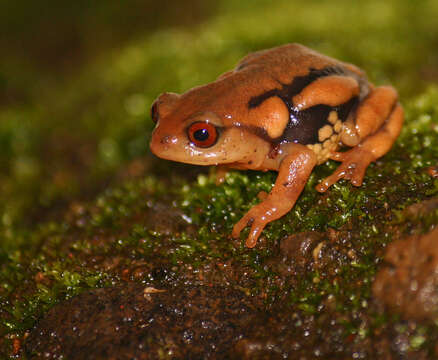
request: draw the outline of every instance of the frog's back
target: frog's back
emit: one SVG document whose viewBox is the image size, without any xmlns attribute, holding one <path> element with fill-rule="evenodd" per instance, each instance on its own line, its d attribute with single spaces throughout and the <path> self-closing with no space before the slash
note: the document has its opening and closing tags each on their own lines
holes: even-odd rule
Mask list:
<svg viewBox="0 0 438 360">
<path fill-rule="evenodd" d="M 332 67 L 344 68 L 354 72 L 358 77 L 364 77 L 364 73 L 359 69 L 353 65 L 345 63 L 321 54 L 306 47 L 300 44 L 292 43 L 270 49 L 250 53 L 241 60 L 236 67 L 235 71 L 239 71 L 245 69 L 256 71 L 263 70 L 268 72 L 273 76 L 282 81 L 290 80 L 296 76 L 305 75 L 309 69 L 320 69 Z"/>
<path fill-rule="evenodd" d="M 288 44 L 277 48 L 256 52 L 248 55 L 236 66 L 235 73 L 243 72 L 256 78 L 275 80 L 277 85 L 268 89 L 262 86 L 258 94 L 250 97 L 247 103 L 247 108 L 251 111 L 255 110 L 268 99 L 277 98 L 281 99 L 289 111 L 289 121 L 279 137 L 268 139 L 274 144 L 293 142 L 309 146 L 317 153 L 320 161 L 324 161 L 328 153 L 334 150 L 338 145 L 340 134 L 344 123 L 353 117 L 358 104 L 365 98 L 369 91 L 369 84 L 363 72 L 353 65 L 336 60 L 318 53 L 299 44 Z M 333 106 L 326 98 L 328 92 L 321 91 L 323 81 L 336 83 L 340 81 L 353 82 L 358 89 L 342 102 Z M 303 106 L 298 100 L 317 92 L 319 92 L 319 101 L 310 106 Z"/>
</svg>

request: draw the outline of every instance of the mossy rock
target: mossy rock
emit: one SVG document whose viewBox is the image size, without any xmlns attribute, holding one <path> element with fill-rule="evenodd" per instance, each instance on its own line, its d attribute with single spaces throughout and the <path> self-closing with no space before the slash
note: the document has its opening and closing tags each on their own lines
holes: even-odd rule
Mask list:
<svg viewBox="0 0 438 360">
<path fill-rule="evenodd" d="M 438 4 L 432 0 L 414 4 L 409 1 L 309 1 L 305 4 L 286 1 L 243 1 L 238 3 L 222 0 L 217 15 L 192 28 L 170 28 L 143 35 L 128 45 L 86 65 L 79 75 L 34 96 L 26 106 L 10 106 L 0 111 L 0 165 L 5 169 L 0 176 L 0 221 L 0 356 L 33 357 L 46 350 L 48 358 L 59 358 L 63 353 L 59 331 L 48 318 L 74 310 L 71 326 L 82 326 L 77 339 L 80 349 L 69 343 L 68 358 L 81 357 L 93 343 L 84 343 L 81 334 L 101 333 L 106 327 L 119 327 L 120 332 L 107 331 L 108 341 L 130 351 L 125 353 L 140 358 L 180 358 L 189 357 L 232 358 L 436 358 L 438 333 L 434 311 L 421 311 L 429 316 L 414 317 L 372 295 L 374 277 L 382 266 L 387 244 L 429 232 L 438 224 L 438 210 L 430 205 L 438 195 L 438 101 L 436 44 Z M 321 52 L 365 68 L 374 84 L 391 83 L 399 89 L 406 114 L 404 131 L 390 152 L 368 168 L 364 183 L 359 189 L 342 180 L 321 196 L 313 187 L 337 167 L 336 161 L 317 166 L 292 212 L 267 226 L 256 248 L 245 248 L 243 239 L 231 239 L 231 227 L 258 200 L 257 194 L 271 188 L 277 174 L 232 171 L 218 187 L 208 170 L 159 160 L 150 155 L 147 145 L 153 125 L 147 107 L 163 91 L 179 92 L 212 80 L 231 67 L 247 52 L 290 42 L 300 42 Z M 96 296 L 96 306 L 113 315 L 88 324 L 80 317 L 88 312 L 80 306 Z M 100 343 L 97 358 L 103 358 L 105 346 Z M 428 210 L 412 213 L 413 205 Z M 177 299 L 191 307 L 186 310 Z"/>
</svg>

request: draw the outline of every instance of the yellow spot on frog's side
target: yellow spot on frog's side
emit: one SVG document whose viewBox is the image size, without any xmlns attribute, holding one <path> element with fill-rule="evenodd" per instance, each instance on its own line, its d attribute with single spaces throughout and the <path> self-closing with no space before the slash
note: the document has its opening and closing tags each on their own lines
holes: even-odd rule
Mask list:
<svg viewBox="0 0 438 360">
<path fill-rule="evenodd" d="M 323 148 L 330 151 L 335 150 L 333 149 L 337 147 L 336 142 L 332 141 L 331 137 L 330 139 L 326 140 L 323 145 Z"/>
<path fill-rule="evenodd" d="M 322 145 L 318 143 L 317 144 L 313 144 L 305 145 L 314 152 L 317 158 L 317 163 L 320 164 L 326 160 L 322 160 L 322 159 L 324 156 L 322 153 Z"/>
<path fill-rule="evenodd" d="M 321 164 L 328 160 L 330 156 L 333 152 L 337 150 L 339 143 L 340 134 L 333 134 L 327 139 L 322 143 L 310 144 L 306 146 L 315 152 L 314 153 L 316 154 L 318 164 Z"/>
<path fill-rule="evenodd" d="M 282 135 L 288 123 L 289 119 L 289 112 L 285 104 L 280 98 L 276 97 L 271 97 L 266 100 L 256 108 L 250 110 L 249 115 L 249 123 L 254 126 L 259 127 L 264 129 L 271 138 L 276 138 Z"/>
<path fill-rule="evenodd" d="M 338 120 L 338 115 L 336 111 L 335 112 L 334 110 L 329 113 L 328 120 L 331 124 L 335 124 L 339 119 Z"/>
<path fill-rule="evenodd" d="M 334 128 L 335 132 L 338 133 L 342 130 L 342 124 L 341 120 L 339 120 L 335 123 Z"/>
<path fill-rule="evenodd" d="M 318 154 L 319 153 L 322 151 L 322 145 L 320 144 L 316 144 L 312 145 L 309 146 L 312 146 L 312 150 L 316 153 Z"/>
<path fill-rule="evenodd" d="M 319 129 L 318 136 L 320 142 L 322 142 L 327 139 L 333 134 L 333 127 L 330 125 L 326 125 Z"/>
</svg>

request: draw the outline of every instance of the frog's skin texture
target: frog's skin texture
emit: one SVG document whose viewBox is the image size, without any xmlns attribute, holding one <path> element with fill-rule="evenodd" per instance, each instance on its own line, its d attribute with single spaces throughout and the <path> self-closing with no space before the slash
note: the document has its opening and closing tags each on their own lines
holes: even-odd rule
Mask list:
<svg viewBox="0 0 438 360">
<path fill-rule="evenodd" d="M 156 124 L 150 145 L 153 153 L 162 158 L 180 162 L 202 165 L 221 165 L 221 174 L 226 168 L 261 170 L 274 170 L 279 172 L 274 186 L 268 196 L 260 203 L 252 208 L 234 227 L 232 234 L 236 238 L 246 226 L 252 226 L 245 244 L 250 248 L 254 247 L 263 229 L 268 223 L 281 217 L 293 208 L 315 165 L 320 164 L 329 159 L 340 161 L 340 165 L 334 173 L 319 183 L 316 190 L 323 192 L 340 179 L 346 179 L 356 186 L 361 186 L 368 165 L 388 152 L 401 130 L 403 119 L 403 111 L 398 101 L 397 92 L 390 86 L 375 87 L 367 81 L 365 74 L 355 66 L 327 57 L 298 44 L 290 44 L 249 54 L 234 69 L 222 75 L 212 83 L 194 88 L 181 95 L 170 93 L 161 94 L 152 106 L 152 117 Z M 336 152 L 341 146 L 351 148 L 343 152 Z"/>
</svg>

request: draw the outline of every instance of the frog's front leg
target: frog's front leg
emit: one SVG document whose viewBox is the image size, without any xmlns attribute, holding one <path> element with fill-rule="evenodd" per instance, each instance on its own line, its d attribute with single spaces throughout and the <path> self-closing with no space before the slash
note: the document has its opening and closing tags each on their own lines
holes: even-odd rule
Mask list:
<svg viewBox="0 0 438 360">
<path fill-rule="evenodd" d="M 279 174 L 271 191 L 265 200 L 251 208 L 248 212 L 233 228 L 232 236 L 237 238 L 242 230 L 248 225 L 252 226 L 245 245 L 250 248 L 255 246 L 258 238 L 264 228 L 268 223 L 281 217 L 292 209 L 303 189 L 317 161 L 314 152 L 303 145 L 292 144 L 290 150 L 280 163 Z"/>
<path fill-rule="evenodd" d="M 216 185 L 219 185 L 225 182 L 226 176 L 229 171 L 229 166 L 225 165 L 217 165 L 215 169 L 215 174 L 214 172 L 215 177 L 215 181 Z"/>
<path fill-rule="evenodd" d="M 403 110 L 401 106 L 397 101 L 397 92 L 391 87 L 388 86 L 375 88 L 358 109 L 356 118 L 354 131 L 347 133 L 348 138 L 343 142 L 356 141 L 361 141 L 356 146 L 345 152 L 337 152 L 332 154 L 330 159 L 343 162 L 332 175 L 324 179 L 316 188 L 320 192 L 324 192 L 332 185 L 342 178 L 350 180 L 353 185 L 357 186 L 361 186 L 365 172 L 370 163 L 387 153 L 400 133 L 403 121 Z M 357 136 L 357 140 L 353 139 Z"/>
</svg>

